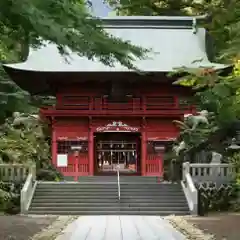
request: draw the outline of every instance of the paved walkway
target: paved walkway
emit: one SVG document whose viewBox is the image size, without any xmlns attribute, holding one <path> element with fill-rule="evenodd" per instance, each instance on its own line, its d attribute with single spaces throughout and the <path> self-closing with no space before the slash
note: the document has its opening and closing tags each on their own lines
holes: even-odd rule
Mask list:
<svg viewBox="0 0 240 240">
<path fill-rule="evenodd" d="M 57 237 L 56 240 L 183 240 L 186 238 L 171 226 L 168 222 L 164 220 L 160 217 L 154 216 L 82 216 L 75 221 L 69 225 L 67 227 L 60 236 Z"/>
</svg>

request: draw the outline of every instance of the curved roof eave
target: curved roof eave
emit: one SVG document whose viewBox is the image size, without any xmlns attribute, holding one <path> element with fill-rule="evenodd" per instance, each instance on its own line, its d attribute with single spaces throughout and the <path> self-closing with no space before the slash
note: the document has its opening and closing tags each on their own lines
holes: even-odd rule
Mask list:
<svg viewBox="0 0 240 240">
<path fill-rule="evenodd" d="M 135 45 L 152 50 L 145 59 L 141 60 L 137 59 L 134 63 L 137 68 L 146 73 L 166 73 L 175 71 L 180 68 L 212 68 L 216 70 L 226 69 L 230 66 L 216 63 L 211 63 L 208 58 L 206 51 L 206 29 L 190 25 L 195 22 L 193 17 L 116 17 L 109 20 L 115 20 L 109 28 L 106 25 L 105 30 L 114 36 L 130 42 Z M 134 71 L 126 68 L 117 62 L 114 67 L 106 66 L 97 59 L 91 60 L 80 56 L 76 53 L 66 48 L 68 52 L 67 60 L 60 54 L 56 45 L 45 41 L 44 45 L 36 49 L 30 49 L 28 58 L 25 62 L 12 64 L 5 64 L 4 68 L 9 75 L 21 88 L 31 91 L 27 84 L 35 85 L 34 88 L 38 88 L 47 91 L 49 84 L 56 75 L 75 74 L 85 74 L 84 77 L 86 80 L 86 74 L 92 75 L 100 73 L 106 73 L 109 75 L 115 73 L 133 73 Z M 179 25 L 177 21 L 182 21 Z M 131 21 L 135 22 L 132 26 Z"/>
<path fill-rule="evenodd" d="M 78 74 L 85 73 L 101 72 L 104 73 L 118 73 L 116 72 L 127 73 L 133 72 L 135 71 L 130 69 L 124 68 L 119 71 L 109 70 L 103 71 L 100 68 L 98 72 L 96 68 L 95 71 L 94 71 L 87 69 L 86 68 L 84 72 L 79 69 L 70 70 L 62 69 L 57 69 L 49 71 L 50 70 L 44 71 L 43 69 L 39 68 L 40 69 L 34 68 L 27 68 L 25 64 L 23 63 L 18 63 L 16 64 L 3 64 L 3 68 L 8 72 L 12 70 L 17 71 L 25 72 L 46 73 L 80 73 Z M 150 70 L 144 69 L 139 69 L 143 72 L 148 73 L 166 73 L 178 71 L 178 69 L 187 68 L 185 69 L 190 69 L 207 68 L 216 70 L 216 71 L 225 69 L 233 66 L 229 64 L 224 64 L 207 62 L 198 66 L 192 65 L 183 65 L 178 67 L 158 70 L 148 69 Z"/>
<path fill-rule="evenodd" d="M 183 67 L 190 68 L 195 68 L 202 67 L 218 69 L 224 68 L 227 66 L 209 62 L 206 50 L 206 30 L 202 28 L 187 27 L 179 28 L 179 25 L 175 28 L 158 25 L 153 27 L 140 25 L 136 28 L 129 28 L 127 23 L 124 27 L 106 27 L 105 30 L 110 34 L 114 36 L 130 42 L 135 45 L 152 50 L 143 60 L 136 59 L 135 66 L 143 72 L 170 72 L 177 68 Z M 106 66 L 97 59 L 91 60 L 80 56 L 76 53 L 66 48 L 68 52 L 67 60 L 60 54 L 55 44 L 47 42 L 43 42 L 45 44 L 37 49 L 30 49 L 28 58 L 24 63 L 8 64 L 4 67 L 9 67 L 25 71 L 52 72 L 130 72 L 133 70 L 130 70 L 118 63 L 113 67 Z M 182 21 L 185 19 L 193 21 L 193 17 L 162 17 L 159 19 L 170 19 L 167 21 L 172 22 L 174 18 Z M 127 17 L 118 17 L 119 21 L 124 22 L 124 19 L 130 19 Z M 139 18 L 130 17 L 130 18 L 135 20 Z M 156 19 L 153 17 L 147 17 L 149 19 Z M 141 19 L 146 17 L 138 17 Z"/>
</svg>

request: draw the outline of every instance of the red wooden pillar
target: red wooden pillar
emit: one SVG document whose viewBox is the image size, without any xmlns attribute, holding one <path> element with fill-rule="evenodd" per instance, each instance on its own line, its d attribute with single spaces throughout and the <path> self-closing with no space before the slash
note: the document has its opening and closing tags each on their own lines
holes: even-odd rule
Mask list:
<svg viewBox="0 0 240 240">
<path fill-rule="evenodd" d="M 146 164 L 147 152 L 147 148 L 146 133 L 144 129 L 142 132 L 142 136 L 141 141 L 142 139 L 141 148 L 141 173 L 142 171 L 141 175 L 144 176 L 146 175 Z"/>
<path fill-rule="evenodd" d="M 52 163 L 56 168 L 57 166 L 57 146 L 56 131 L 54 125 L 54 121 L 52 127 L 52 132 L 51 147 Z"/>
<path fill-rule="evenodd" d="M 141 175 L 144 176 L 146 175 L 146 168 L 147 152 L 147 146 L 146 131 L 145 126 L 146 128 L 146 124 L 145 117 L 142 122 L 142 126 L 141 143 Z"/>
<path fill-rule="evenodd" d="M 94 175 L 94 153 L 93 155 L 94 151 L 94 141 L 92 128 L 90 125 L 89 129 L 88 144 L 88 155 L 89 171 L 89 175 L 92 176 Z"/>
</svg>

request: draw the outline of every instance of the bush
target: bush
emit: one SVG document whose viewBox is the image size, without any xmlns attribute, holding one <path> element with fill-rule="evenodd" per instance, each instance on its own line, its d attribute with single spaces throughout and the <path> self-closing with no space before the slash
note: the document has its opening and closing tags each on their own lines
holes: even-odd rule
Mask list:
<svg viewBox="0 0 240 240">
<path fill-rule="evenodd" d="M 17 184 L 12 183 L 8 183 L 0 182 L 0 211 L 10 214 L 16 214 L 20 212 L 20 193 L 23 183 L 15 183 Z"/>
<path fill-rule="evenodd" d="M 236 195 L 234 200 L 232 204 L 235 211 L 239 211 L 240 209 L 240 171 L 240 153 L 235 153 L 229 158 L 229 162 L 237 169 L 237 173 L 234 181 L 233 186 L 236 192 Z"/>
<path fill-rule="evenodd" d="M 41 169 L 37 170 L 37 180 L 48 181 L 59 181 L 63 179 L 62 175 L 55 169 L 54 168 L 53 166 L 52 168 L 46 169 Z"/>
<path fill-rule="evenodd" d="M 1 189 L 0 190 L 0 211 L 5 212 L 6 208 L 7 208 L 7 204 L 8 204 L 10 198 L 10 194 L 7 192 Z"/>
<path fill-rule="evenodd" d="M 233 200 L 236 198 L 237 193 L 237 189 L 236 189 L 234 184 L 222 184 L 222 185 L 218 187 L 216 183 L 210 182 L 212 183 L 206 183 L 196 184 L 196 187 L 198 191 L 199 203 L 199 215 L 203 215 L 211 211 L 225 211 L 231 209 Z"/>
<path fill-rule="evenodd" d="M 50 143 L 50 135 L 48 131 L 48 126 L 36 115 L 15 112 L 12 117 L 8 118 L 3 125 L 0 126 L 0 162 L 11 164 L 19 163 L 22 164 L 36 164 L 36 168 L 37 180 L 54 181 L 58 181 L 62 179 L 61 175 L 51 164 Z M 20 206 L 20 194 L 22 183 L 0 183 L 0 211 L 12 214 L 19 212 Z"/>
</svg>

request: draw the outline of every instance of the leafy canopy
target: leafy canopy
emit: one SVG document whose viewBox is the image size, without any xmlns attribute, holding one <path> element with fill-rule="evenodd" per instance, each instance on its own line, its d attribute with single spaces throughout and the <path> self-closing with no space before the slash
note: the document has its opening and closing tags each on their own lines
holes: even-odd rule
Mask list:
<svg viewBox="0 0 240 240">
<path fill-rule="evenodd" d="M 105 64 L 112 66 L 117 61 L 129 68 L 134 68 L 134 59 L 144 57 L 145 50 L 137 46 L 133 46 L 128 42 L 112 36 L 104 30 L 99 19 L 95 18 L 88 12 L 87 3 L 83 0 L 49 0 L 45 1 L 41 0 L 0 0 L 0 63 L 8 63 L 24 61 L 28 54 L 29 46 L 37 48 L 43 44 L 46 40 L 57 44 L 59 50 L 62 54 L 66 54 L 66 46 L 81 56 L 85 56 L 90 59 L 97 58 Z M 0 66 L 0 124 L 15 111 L 28 112 L 33 110 L 29 104 L 34 104 L 41 105 L 41 98 L 34 99 L 27 93 L 23 91 L 11 81 Z"/>
<path fill-rule="evenodd" d="M 130 68 L 134 68 L 133 59 L 143 57 L 143 49 L 137 46 L 133 46 L 128 42 L 122 40 L 107 33 L 103 28 L 100 20 L 91 16 L 87 9 L 85 1 L 81 0 L 50 0 L 46 1 L 38 0 L 2 0 L 0 3 L 0 33 L 0 42 L 4 42 L 9 50 L 12 47 L 19 48 L 19 44 L 25 46 L 29 43 L 33 46 L 37 47 L 42 44 L 42 40 L 48 40 L 57 44 L 61 53 L 66 53 L 66 46 L 80 55 L 84 55 L 90 59 L 96 57 L 105 64 L 109 65 L 113 65 L 116 60 L 122 64 Z M 10 37 L 11 41 L 7 44 Z"/>
</svg>

